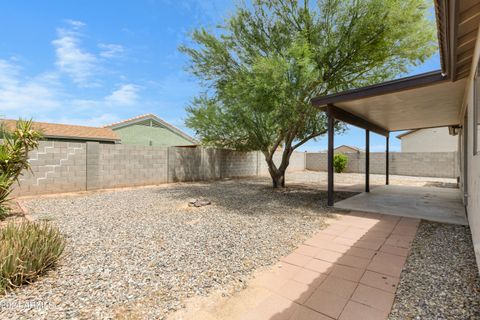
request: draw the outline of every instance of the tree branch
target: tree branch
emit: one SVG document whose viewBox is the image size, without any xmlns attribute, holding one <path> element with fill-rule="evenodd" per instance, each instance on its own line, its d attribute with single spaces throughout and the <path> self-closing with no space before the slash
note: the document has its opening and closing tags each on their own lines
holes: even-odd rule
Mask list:
<svg viewBox="0 0 480 320">
<path fill-rule="evenodd" d="M 327 133 L 327 130 L 322 130 L 324 131 L 314 133 L 310 135 L 303 139 L 292 147 L 293 150 L 297 149 L 299 147 L 311 139 L 312 139 L 319 136 L 324 134 Z"/>
</svg>

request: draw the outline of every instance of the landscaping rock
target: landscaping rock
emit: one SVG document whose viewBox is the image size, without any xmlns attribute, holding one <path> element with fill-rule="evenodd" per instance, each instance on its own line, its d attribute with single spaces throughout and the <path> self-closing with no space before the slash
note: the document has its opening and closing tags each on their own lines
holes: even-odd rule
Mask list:
<svg viewBox="0 0 480 320">
<path fill-rule="evenodd" d="M 57 198 L 49 197 L 31 200 L 24 203 L 35 220 L 49 218 L 67 238 L 66 252 L 57 269 L 45 275 L 32 284 L 15 290 L 0 298 L 0 319 L 127 319 L 163 319 L 170 313 L 182 307 L 184 299 L 197 295 L 206 295 L 219 288 L 227 295 L 246 286 L 250 276 L 255 269 L 275 263 L 280 257 L 289 253 L 300 243 L 324 225 L 324 218 L 331 209 L 326 207 L 326 193 L 314 188 L 290 188 L 296 192 L 286 197 L 270 188 L 269 178 L 250 180 L 235 180 L 207 183 L 173 184 L 167 186 L 82 194 L 72 197 Z M 210 201 L 216 205 L 207 205 L 198 210 L 185 209 L 185 203 L 193 199 L 203 204 Z M 335 193 L 339 201 L 353 193 Z M 31 309 L 20 306 L 29 302 L 37 303 Z"/>
<path fill-rule="evenodd" d="M 399 283 L 394 304 L 390 314 L 389 320 L 412 319 L 480 319 L 480 279 L 477 267 L 469 228 L 465 226 L 444 224 L 422 221 L 417 232 L 416 238 L 413 244 Z"/>
<path fill-rule="evenodd" d="M 188 206 L 193 207 L 201 207 L 206 206 L 211 204 L 212 203 L 208 200 L 196 199 L 192 199 L 188 201 Z"/>
</svg>

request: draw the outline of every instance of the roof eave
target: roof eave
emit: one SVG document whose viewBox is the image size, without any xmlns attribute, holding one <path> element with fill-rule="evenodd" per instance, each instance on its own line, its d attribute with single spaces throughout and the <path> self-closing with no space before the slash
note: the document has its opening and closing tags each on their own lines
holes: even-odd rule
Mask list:
<svg viewBox="0 0 480 320">
<path fill-rule="evenodd" d="M 120 142 L 121 140 L 122 139 L 106 138 L 91 137 L 71 136 L 51 135 L 44 134 L 43 136 L 44 138 L 55 139 L 74 140 L 85 141 L 89 141 L 108 142 Z"/>
<path fill-rule="evenodd" d="M 401 134 L 397 135 L 396 138 L 401 140 L 404 137 L 413 133 L 417 131 L 419 129 L 414 129 L 416 130 L 410 130 Z"/>
<path fill-rule="evenodd" d="M 435 0 L 434 3 L 437 30 L 437 34 L 439 47 L 441 70 L 443 74 L 448 76 L 452 73 L 450 71 L 449 73 L 450 65 L 449 53 L 450 49 L 450 34 L 448 26 L 448 15 L 450 11 L 450 7 L 446 0 Z"/>
<path fill-rule="evenodd" d="M 413 89 L 430 85 L 448 80 L 448 78 L 439 70 L 430 72 L 385 82 L 378 84 L 328 95 L 319 97 L 312 99 L 312 104 L 323 109 L 329 104 L 341 103 L 342 102 L 377 96 L 391 93 Z"/>
</svg>

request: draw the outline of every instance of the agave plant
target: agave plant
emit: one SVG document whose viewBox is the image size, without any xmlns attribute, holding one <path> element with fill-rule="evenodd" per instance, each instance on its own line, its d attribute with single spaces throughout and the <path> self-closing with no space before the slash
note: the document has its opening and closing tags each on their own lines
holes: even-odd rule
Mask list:
<svg viewBox="0 0 480 320">
<path fill-rule="evenodd" d="M 8 290 L 34 281 L 41 275 L 55 266 L 65 247 L 65 239 L 61 234 L 57 228 L 45 222 L 41 223 L 30 222 L 16 223 L 11 222 L 0 229 L 0 296 Z"/>
<path fill-rule="evenodd" d="M 0 137 L 1 141 L 0 146 L 0 220 L 8 213 L 7 202 L 12 189 L 12 185 L 17 181 L 24 170 L 29 170 L 28 153 L 32 150 L 38 148 L 38 142 L 41 137 L 41 133 L 33 129 L 33 121 L 18 120 L 14 129 L 7 128 L 7 126 L 0 122 Z"/>
</svg>

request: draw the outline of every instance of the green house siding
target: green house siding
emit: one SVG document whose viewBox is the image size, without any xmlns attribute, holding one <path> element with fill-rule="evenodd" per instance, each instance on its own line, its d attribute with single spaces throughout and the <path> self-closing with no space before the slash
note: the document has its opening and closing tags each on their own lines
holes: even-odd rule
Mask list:
<svg viewBox="0 0 480 320">
<path fill-rule="evenodd" d="M 162 146 L 166 147 L 171 146 L 175 146 L 192 145 L 192 142 L 177 134 L 163 127 L 155 126 L 152 127 L 144 125 L 135 124 L 129 126 L 113 129 L 121 137 L 121 144 L 151 146 Z"/>
</svg>

